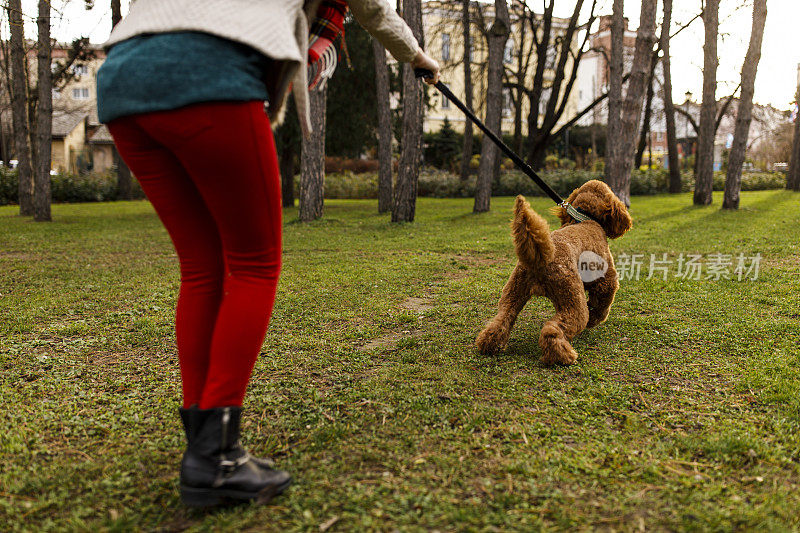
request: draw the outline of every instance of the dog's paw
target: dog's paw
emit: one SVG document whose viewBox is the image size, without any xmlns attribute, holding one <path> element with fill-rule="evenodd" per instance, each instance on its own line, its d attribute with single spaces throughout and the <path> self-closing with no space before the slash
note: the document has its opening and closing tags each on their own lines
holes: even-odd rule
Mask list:
<svg viewBox="0 0 800 533">
<path fill-rule="evenodd" d="M 542 350 L 541 363 L 546 366 L 561 365 L 571 365 L 576 363 L 578 358 L 578 354 L 567 340 L 560 334 L 546 333 L 544 330 L 539 343 Z"/>
<path fill-rule="evenodd" d="M 505 349 L 508 337 L 509 336 L 500 330 L 488 327 L 480 333 L 476 339 L 475 344 L 478 348 L 481 354 L 486 355 L 496 355 Z"/>
<path fill-rule="evenodd" d="M 590 315 L 589 319 L 587 323 L 586 328 L 592 328 L 597 326 L 605 322 L 607 318 L 607 314 L 605 317 L 595 316 Z"/>
</svg>

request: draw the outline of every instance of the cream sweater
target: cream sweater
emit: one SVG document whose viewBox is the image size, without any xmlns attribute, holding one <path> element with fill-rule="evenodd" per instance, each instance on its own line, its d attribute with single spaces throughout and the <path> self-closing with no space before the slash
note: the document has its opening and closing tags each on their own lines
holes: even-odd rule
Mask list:
<svg viewBox="0 0 800 533">
<path fill-rule="evenodd" d="M 320 0 L 138 0 L 131 5 L 129 14 L 116 26 L 106 44 L 107 47 L 138 35 L 182 31 L 201 31 L 246 44 L 275 60 L 275 68 L 265 76 L 270 97 L 269 112 L 271 119 L 278 125 L 281 120 L 289 85 L 293 82 L 293 90 L 302 128 L 305 134 L 310 130 L 306 70 L 309 19 L 315 14 Z M 420 48 L 410 29 L 386 0 L 348 0 L 349 7 L 357 21 L 386 47 L 396 60 L 403 62 L 412 62 Z"/>
</svg>

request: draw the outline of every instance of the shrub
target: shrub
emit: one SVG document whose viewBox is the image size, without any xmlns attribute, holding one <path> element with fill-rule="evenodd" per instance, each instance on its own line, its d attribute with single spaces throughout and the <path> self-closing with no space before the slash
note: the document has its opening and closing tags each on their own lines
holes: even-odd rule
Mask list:
<svg viewBox="0 0 800 533">
<path fill-rule="evenodd" d="M 441 169 L 451 169 L 458 158 L 460 157 L 463 140 L 463 134 L 459 134 L 453 129 L 451 124 L 448 119 L 445 119 L 438 133 L 428 133 L 423 136 L 424 150 L 425 161 L 429 164 Z"/>
<path fill-rule="evenodd" d="M 18 184 L 17 171 L 4 166 L 0 168 L 0 205 L 4 205 L 17 203 L 18 199 Z"/>
<path fill-rule="evenodd" d="M 786 188 L 786 175 L 780 172 L 752 172 L 750 173 L 742 173 L 741 191 L 754 191 Z M 718 191 L 724 190 L 726 176 L 724 172 L 715 172 L 713 179 L 713 190 Z"/>
<path fill-rule="evenodd" d="M 79 174 L 63 173 L 54 174 L 51 178 L 51 189 L 52 203 L 68 203 L 110 201 L 118 199 L 117 177 L 115 172 L 110 171 L 102 173 L 83 173 Z M 0 205 L 18 203 L 18 179 L 17 171 L 0 166 Z M 132 197 L 137 198 L 144 198 L 144 194 L 134 178 L 132 186 Z"/>
<path fill-rule="evenodd" d="M 548 170 L 554 170 L 559 168 L 559 156 L 552 154 L 545 156 L 545 168 Z"/>
</svg>

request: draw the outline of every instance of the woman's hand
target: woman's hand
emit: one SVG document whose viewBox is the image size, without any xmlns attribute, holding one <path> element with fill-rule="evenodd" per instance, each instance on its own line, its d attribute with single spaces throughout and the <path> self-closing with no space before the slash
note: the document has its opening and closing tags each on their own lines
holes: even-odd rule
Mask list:
<svg viewBox="0 0 800 533">
<path fill-rule="evenodd" d="M 438 62 L 433 59 L 420 49 L 411 64 L 413 68 L 419 68 L 426 69 L 432 72 L 434 76 L 423 78 L 426 83 L 433 85 L 439 81 L 440 69 Z"/>
</svg>

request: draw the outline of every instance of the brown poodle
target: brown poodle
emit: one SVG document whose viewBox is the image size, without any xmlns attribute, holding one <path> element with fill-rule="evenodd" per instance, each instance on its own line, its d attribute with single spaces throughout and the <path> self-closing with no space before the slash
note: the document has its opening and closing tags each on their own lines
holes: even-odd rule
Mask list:
<svg viewBox="0 0 800 533">
<path fill-rule="evenodd" d="M 561 220 L 562 226 L 551 233 L 547 222 L 533 210 L 523 196 L 517 197 L 511 226 L 518 262 L 501 295 L 498 313 L 475 340 L 482 354 L 495 354 L 504 349 L 517 316 L 531 296 L 545 296 L 552 301 L 557 314 L 544 324 L 539 341 L 542 352 L 541 361 L 546 365 L 576 363 L 577 354 L 569 342 L 586 327 L 593 327 L 605 321 L 619 285 L 607 238 L 618 238 L 631 228 L 632 220 L 625 206 L 604 182 L 591 180 L 572 192 L 567 201 L 573 206 L 592 216 L 596 221 L 577 222 L 559 205 L 552 210 Z"/>
</svg>

